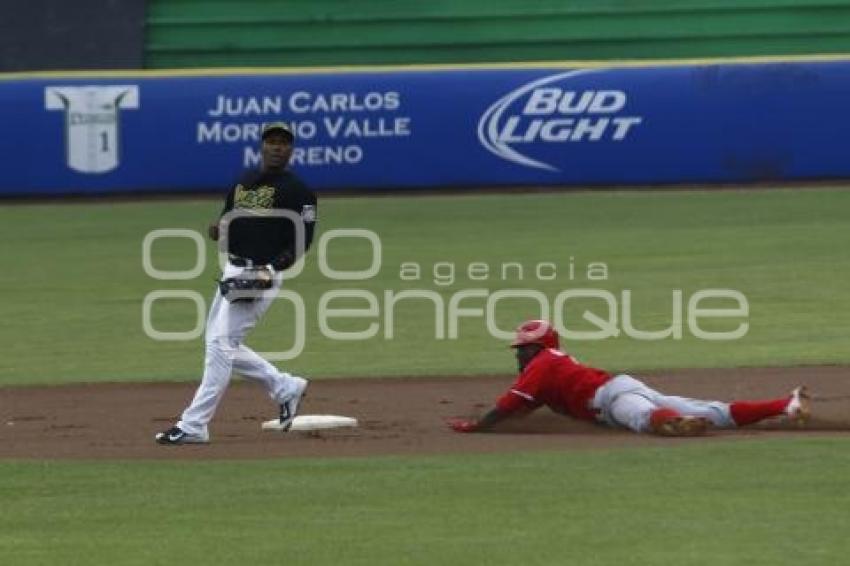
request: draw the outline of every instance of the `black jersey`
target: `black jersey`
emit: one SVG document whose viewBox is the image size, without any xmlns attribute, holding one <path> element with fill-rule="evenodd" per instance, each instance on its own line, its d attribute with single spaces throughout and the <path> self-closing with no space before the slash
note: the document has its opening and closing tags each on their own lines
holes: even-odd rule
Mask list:
<svg viewBox="0 0 850 566">
<path fill-rule="evenodd" d="M 260 209 L 285 209 L 294 212 L 299 218 L 305 230 L 305 252 L 312 242 L 317 215 L 317 198 L 297 176 L 288 171 L 263 172 L 259 169 L 244 174 L 228 194 L 222 215 L 234 209 L 247 212 Z M 295 227 L 292 220 L 278 217 L 248 216 L 233 219 L 230 224 L 228 238 L 228 253 L 260 263 L 271 263 L 288 253 L 297 260 Z"/>
</svg>

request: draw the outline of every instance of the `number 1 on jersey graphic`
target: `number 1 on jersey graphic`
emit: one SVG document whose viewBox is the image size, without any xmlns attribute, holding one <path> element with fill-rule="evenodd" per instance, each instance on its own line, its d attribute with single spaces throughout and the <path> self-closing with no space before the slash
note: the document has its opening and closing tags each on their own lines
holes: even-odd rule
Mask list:
<svg viewBox="0 0 850 566">
<path fill-rule="evenodd" d="M 104 173 L 115 169 L 119 163 L 120 135 L 119 109 L 137 109 L 139 105 L 139 90 L 137 85 L 112 85 L 110 86 L 51 86 L 45 88 L 45 107 L 49 110 L 63 110 L 65 114 L 65 138 L 66 162 L 71 169 L 83 173 Z"/>
</svg>

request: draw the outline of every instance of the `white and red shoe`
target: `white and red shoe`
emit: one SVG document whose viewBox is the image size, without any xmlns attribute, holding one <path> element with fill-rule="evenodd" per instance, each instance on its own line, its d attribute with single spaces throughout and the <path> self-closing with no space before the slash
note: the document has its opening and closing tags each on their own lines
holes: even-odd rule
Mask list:
<svg viewBox="0 0 850 566">
<path fill-rule="evenodd" d="M 653 411 L 650 416 L 650 431 L 654 434 L 662 436 L 675 437 L 692 437 L 705 435 L 712 423 L 707 419 L 702 417 L 688 416 L 681 415 L 677 411 L 667 408 L 661 408 Z"/>
<path fill-rule="evenodd" d="M 805 425 L 809 420 L 811 416 L 811 397 L 806 386 L 799 386 L 792 391 L 784 412 L 790 422 L 799 426 Z"/>
</svg>

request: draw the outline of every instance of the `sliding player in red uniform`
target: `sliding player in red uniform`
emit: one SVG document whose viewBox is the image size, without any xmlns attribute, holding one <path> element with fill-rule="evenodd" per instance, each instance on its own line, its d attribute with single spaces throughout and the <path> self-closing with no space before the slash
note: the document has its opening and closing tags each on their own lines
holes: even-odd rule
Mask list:
<svg viewBox="0 0 850 566">
<path fill-rule="evenodd" d="M 529 412 L 545 405 L 554 411 L 579 419 L 600 422 L 613 427 L 626 428 L 639 433 L 646 432 L 664 436 L 700 436 L 711 427 L 730 428 L 751 424 L 770 417 L 783 416 L 798 424 L 804 424 L 810 417 L 810 399 L 805 387 L 797 387 L 786 397 L 764 401 L 706 401 L 666 395 L 653 389 L 631 376 L 625 374 L 615 375 L 583 365 L 570 355 L 560 350 L 558 334 L 547 321 L 532 320 L 524 323 L 517 329 L 516 338 L 511 345 L 515 350 L 521 373 L 514 385 L 497 400 L 495 406 L 479 420 L 453 420 L 449 424 L 456 432 L 480 432 L 488 430 L 500 421 Z"/>
</svg>

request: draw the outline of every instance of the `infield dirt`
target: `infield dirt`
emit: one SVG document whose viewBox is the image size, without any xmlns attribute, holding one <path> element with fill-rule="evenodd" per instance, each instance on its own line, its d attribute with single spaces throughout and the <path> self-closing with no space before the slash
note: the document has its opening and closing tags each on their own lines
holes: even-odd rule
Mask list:
<svg viewBox="0 0 850 566">
<path fill-rule="evenodd" d="M 333 379 L 313 380 L 300 414 L 338 414 L 358 418 L 360 427 L 315 433 L 277 433 L 260 431 L 261 422 L 275 416 L 276 408 L 258 386 L 234 380 L 210 428 L 212 444 L 173 447 L 156 445 L 153 434 L 172 425 L 192 395 L 197 384 L 87 384 L 44 387 L 8 387 L 0 390 L 0 458 L 51 459 L 228 459 L 303 457 L 336 457 L 586 449 L 717 441 L 793 434 L 850 435 L 850 368 L 838 366 L 811 367 L 681 370 L 635 373 L 650 385 L 666 393 L 704 399 L 763 399 L 783 397 L 797 384 L 807 384 L 814 394 L 813 419 L 805 429 L 796 429 L 778 419 L 754 427 L 710 432 L 706 439 L 668 439 L 630 433 L 557 415 L 544 408 L 488 434 L 455 434 L 446 427 L 447 418 L 481 415 L 514 380 L 511 376 Z"/>
</svg>

